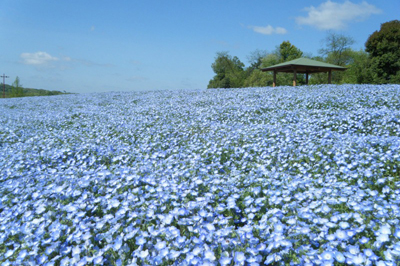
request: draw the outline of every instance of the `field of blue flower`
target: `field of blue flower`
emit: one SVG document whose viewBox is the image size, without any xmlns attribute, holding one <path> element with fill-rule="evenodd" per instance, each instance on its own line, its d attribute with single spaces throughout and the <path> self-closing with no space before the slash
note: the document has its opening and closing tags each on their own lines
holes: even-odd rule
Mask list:
<svg viewBox="0 0 400 266">
<path fill-rule="evenodd" d="M 0 102 L 0 265 L 380 265 L 400 265 L 400 85 L 322 85 L 321 86 L 177 91 L 108 93 L 5 99 Z"/>
</svg>

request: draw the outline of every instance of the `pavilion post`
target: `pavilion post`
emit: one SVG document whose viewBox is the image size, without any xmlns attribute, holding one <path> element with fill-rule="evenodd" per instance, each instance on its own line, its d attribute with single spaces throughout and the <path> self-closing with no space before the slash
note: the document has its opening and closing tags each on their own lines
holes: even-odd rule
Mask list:
<svg viewBox="0 0 400 266">
<path fill-rule="evenodd" d="M 275 69 L 273 72 L 273 87 L 277 86 L 276 85 L 276 75 L 277 73 Z"/>
<path fill-rule="evenodd" d="M 293 74 L 294 72 L 293 81 L 293 86 L 296 86 L 297 78 L 297 72 L 295 68 L 294 70 Z"/>
<path fill-rule="evenodd" d="M 328 76 L 328 84 L 331 84 L 332 75 L 332 71 L 330 70 L 329 69 Z"/>
<path fill-rule="evenodd" d="M 309 74 L 307 71 L 306 73 L 306 85 L 308 85 L 309 78 Z"/>
</svg>

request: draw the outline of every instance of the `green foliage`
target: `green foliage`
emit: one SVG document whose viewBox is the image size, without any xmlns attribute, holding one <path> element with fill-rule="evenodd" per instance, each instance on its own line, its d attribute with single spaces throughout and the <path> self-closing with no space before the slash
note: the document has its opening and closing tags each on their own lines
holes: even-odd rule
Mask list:
<svg viewBox="0 0 400 266">
<path fill-rule="evenodd" d="M 17 76 L 12 86 L 10 97 L 23 97 L 24 93 L 23 90 L 22 85 L 18 76 Z"/>
<path fill-rule="evenodd" d="M 381 24 L 381 31 L 375 31 L 368 39 L 365 45 L 367 50 L 362 50 L 356 51 L 351 48 L 355 41 L 352 37 L 332 32 L 328 32 L 327 36 L 323 41 L 323 47 L 319 50 L 320 56 L 315 57 L 307 56 L 315 60 L 346 67 L 347 71 L 332 71 L 332 83 L 337 84 L 349 83 L 352 84 L 365 84 L 400 83 L 400 20 L 395 20 Z M 235 56 L 234 58 L 226 52 L 221 52 L 217 53 L 216 60 L 211 66 L 216 74 L 212 80 L 208 83 L 208 88 L 262 87 L 263 86 L 272 86 L 273 82 L 273 74 L 269 72 L 262 72 L 260 69 L 299 58 L 304 56 L 303 52 L 288 41 L 283 41 L 271 54 L 261 50 L 256 50 L 249 55 L 248 60 L 250 65 L 246 68 L 242 62 Z M 309 76 L 309 84 L 320 84 L 327 83 L 328 77 L 328 73 L 314 73 Z M 281 86 L 288 85 L 292 85 L 293 73 L 279 73 L 277 76 L 277 83 Z M 305 84 L 305 75 L 297 74 L 297 84 L 301 85 Z"/>
<path fill-rule="evenodd" d="M 370 66 L 373 73 L 375 74 L 373 78 L 375 83 L 396 83 L 400 82 L 400 20 L 394 20 L 382 24 L 380 30 L 370 35 L 365 45 L 366 49 L 370 56 L 371 62 Z"/>
<path fill-rule="evenodd" d="M 252 71 L 245 80 L 243 85 L 245 86 L 243 87 L 257 87 L 272 86 L 273 77 L 272 76 L 270 73 L 263 72 L 259 69 L 256 69 Z"/>
<path fill-rule="evenodd" d="M 337 65 L 341 66 L 345 66 L 349 64 L 352 60 L 352 52 L 351 45 L 353 45 L 355 41 L 352 37 L 339 34 L 333 32 L 329 32 L 325 39 L 322 41 L 325 43 L 325 47 L 320 49 L 319 53 L 326 57 L 326 62 Z"/>
<path fill-rule="evenodd" d="M 373 83 L 372 75 L 371 70 L 369 66 L 370 64 L 369 54 L 362 50 L 358 51 L 350 50 L 349 55 L 352 61 L 347 66 L 348 70 L 344 72 L 342 79 L 342 83 L 357 84 L 368 84 Z"/>
<path fill-rule="evenodd" d="M 318 51 L 323 56 L 322 60 L 328 63 L 337 65 L 347 67 L 354 61 L 353 58 L 354 52 L 351 48 L 355 41 L 352 37 L 339 34 L 333 32 L 329 32 L 323 42 L 325 46 Z M 344 80 L 347 79 L 348 73 L 345 71 L 333 71 L 332 74 L 332 83 L 339 84 L 344 83 Z M 325 83 L 327 79 L 327 74 L 323 75 L 322 74 L 318 76 L 326 76 Z"/>
<path fill-rule="evenodd" d="M 299 58 L 303 56 L 303 52 L 295 46 L 288 41 L 284 41 L 277 47 L 273 53 L 268 55 L 263 59 L 262 68 L 264 68 L 281 63 L 293 60 Z M 277 83 L 281 86 L 293 85 L 293 73 L 279 73 L 276 77 Z M 301 85 L 305 83 L 305 78 L 303 74 L 297 74 L 297 84 Z M 267 86 L 272 86 L 273 82 L 273 74 L 268 72 L 268 77 L 269 77 L 268 81 Z"/>
<path fill-rule="evenodd" d="M 262 58 L 260 59 L 260 63 L 258 67 L 258 69 L 253 70 L 247 77 L 244 83 L 245 88 L 246 87 L 253 87 L 272 86 L 273 82 L 273 76 L 271 73 L 267 72 L 263 72 L 259 69 L 274 65 L 279 63 L 279 56 L 274 53 L 271 54 L 267 54 Z"/>
<path fill-rule="evenodd" d="M 279 63 L 281 63 L 293 60 L 299 58 L 303 56 L 303 52 L 295 46 L 293 45 L 288 41 L 285 41 L 280 44 L 278 52 L 279 52 Z"/>
<path fill-rule="evenodd" d="M 253 71 L 259 69 L 263 63 L 263 59 L 269 54 L 265 51 L 260 50 L 256 49 L 258 50 L 253 51 L 247 58 L 250 64 L 250 66 L 245 70 L 248 71 Z"/>
<path fill-rule="evenodd" d="M 208 88 L 231 88 L 242 87 L 245 76 L 244 68 L 244 64 L 236 57 L 229 56 L 228 52 L 218 52 L 215 61 L 212 65 L 212 68 L 216 75 L 214 77 L 208 84 Z"/>
<path fill-rule="evenodd" d="M 249 87 L 253 87 L 272 86 L 273 80 L 273 76 L 271 73 L 263 72 L 259 69 L 280 63 L 296 59 L 303 56 L 303 52 L 288 41 L 284 41 L 277 47 L 273 53 L 267 53 L 266 51 L 256 50 L 249 55 L 248 60 L 251 66 L 245 68 L 244 64 L 235 56 L 234 58 L 226 52 L 218 52 L 212 67 L 215 74 L 216 74 L 213 79 L 209 81 L 208 88 L 226 88 Z M 280 73 L 277 77 L 278 84 L 283 85 L 292 85 L 293 74 Z M 305 80 L 303 75 L 298 75 L 297 78 L 298 84 L 304 84 Z"/>
<path fill-rule="evenodd" d="M 70 93 L 58 91 L 53 91 L 41 89 L 26 88 L 22 88 L 23 92 L 23 97 L 40 96 L 48 96 L 55 95 L 68 94 Z M 16 97 L 12 95 L 13 86 L 7 85 L 6 83 L 5 88 L 5 98 Z M 0 91 L 0 97 L 2 97 L 3 93 L 3 84 L 1 84 Z"/>
</svg>

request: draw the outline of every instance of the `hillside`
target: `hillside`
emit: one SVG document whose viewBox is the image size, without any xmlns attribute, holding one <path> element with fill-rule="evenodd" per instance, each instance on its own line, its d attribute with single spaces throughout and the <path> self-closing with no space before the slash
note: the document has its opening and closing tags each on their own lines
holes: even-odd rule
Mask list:
<svg viewBox="0 0 400 266">
<path fill-rule="evenodd" d="M 0 102 L 0 220 L 0 264 L 11 265 L 398 265 L 400 246 L 400 85 L 322 85 L 314 86 L 176 91 L 120 92 L 77 94 L 49 97 L 6 99 Z"/>
<path fill-rule="evenodd" d="M 23 88 L 23 92 L 24 92 L 23 96 L 25 97 L 32 96 L 45 96 L 54 95 L 69 94 L 69 93 L 58 91 L 47 90 L 41 89 L 27 88 Z M 11 86 L 7 84 L 5 86 L 5 94 L 6 98 L 10 98 L 12 89 L 12 86 Z M 1 84 L 0 89 L 0 98 L 4 97 L 3 96 L 3 84 Z"/>
</svg>

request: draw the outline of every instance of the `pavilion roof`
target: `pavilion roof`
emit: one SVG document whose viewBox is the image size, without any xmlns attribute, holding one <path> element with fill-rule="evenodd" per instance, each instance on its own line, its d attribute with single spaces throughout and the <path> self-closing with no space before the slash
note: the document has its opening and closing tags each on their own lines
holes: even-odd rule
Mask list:
<svg viewBox="0 0 400 266">
<path fill-rule="evenodd" d="M 299 58 L 294 60 L 293 60 L 275 65 L 266 68 L 260 69 L 263 71 L 290 72 L 294 72 L 295 69 L 297 73 L 311 73 L 326 72 L 332 70 L 343 71 L 347 68 L 336 65 L 318 61 L 307 58 Z"/>
</svg>

